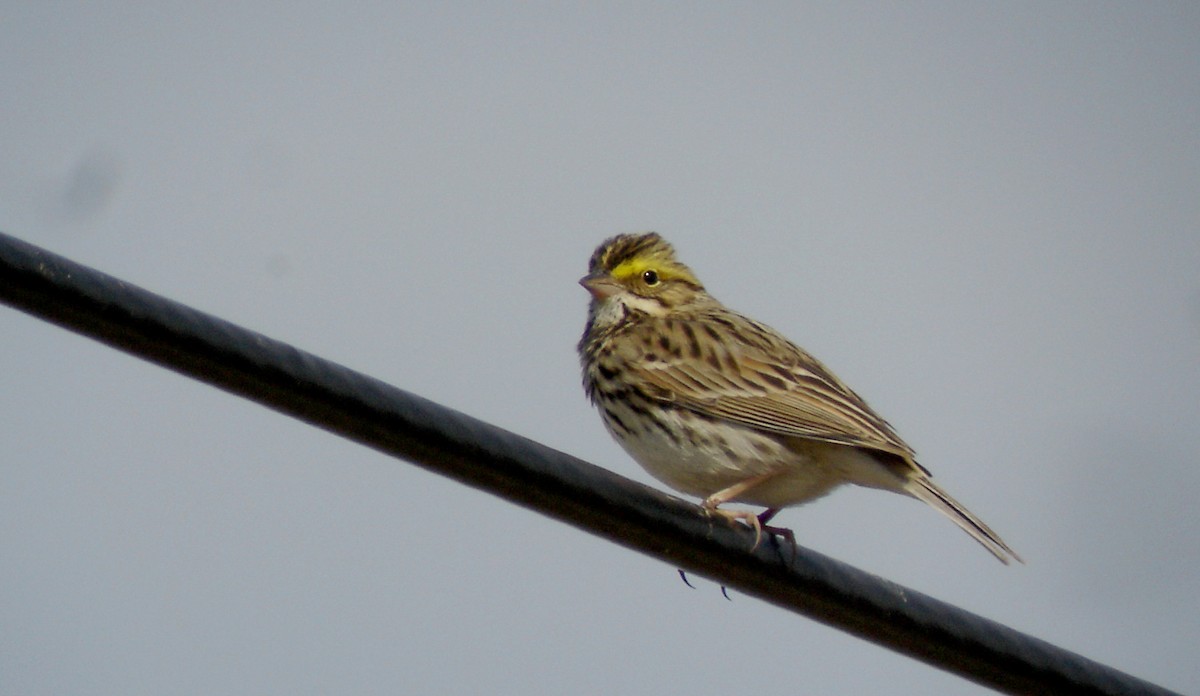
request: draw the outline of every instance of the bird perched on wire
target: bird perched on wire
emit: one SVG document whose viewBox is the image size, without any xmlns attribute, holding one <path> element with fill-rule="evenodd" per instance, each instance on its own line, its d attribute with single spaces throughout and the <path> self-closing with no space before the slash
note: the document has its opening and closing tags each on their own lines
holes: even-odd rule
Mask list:
<svg viewBox="0 0 1200 696">
<path fill-rule="evenodd" d="M 811 355 L 768 326 L 731 310 L 709 295 L 694 273 L 676 258 L 673 247 L 656 233 L 612 236 L 595 250 L 582 284 L 591 295 L 586 328 L 578 346 L 586 395 L 599 409 L 608 431 L 648 473 L 678 491 L 701 497 L 705 511 L 749 524 L 760 537 L 763 530 L 791 538 L 791 531 L 765 525 L 782 508 L 811 501 L 846 483 L 900 493 L 923 501 L 951 519 L 1002 562 L 1021 559 L 995 532 L 931 481 L 930 473 L 915 461 L 913 450 L 853 391 Z M 766 507 L 761 514 L 719 508 L 728 501 Z"/>
</svg>

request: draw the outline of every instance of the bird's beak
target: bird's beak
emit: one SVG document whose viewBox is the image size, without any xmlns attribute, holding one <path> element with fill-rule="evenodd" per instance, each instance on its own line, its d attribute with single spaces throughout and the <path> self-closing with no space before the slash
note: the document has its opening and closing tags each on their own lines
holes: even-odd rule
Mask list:
<svg viewBox="0 0 1200 696">
<path fill-rule="evenodd" d="M 606 274 L 600 273 L 588 275 L 580 279 L 579 282 L 596 300 L 601 301 L 616 294 L 621 290 L 621 286 L 614 281 L 612 277 Z"/>
</svg>

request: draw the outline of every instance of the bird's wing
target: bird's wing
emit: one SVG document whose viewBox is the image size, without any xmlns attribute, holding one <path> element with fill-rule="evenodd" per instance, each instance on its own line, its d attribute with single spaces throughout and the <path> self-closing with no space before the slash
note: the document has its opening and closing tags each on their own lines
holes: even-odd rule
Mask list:
<svg viewBox="0 0 1200 696">
<path fill-rule="evenodd" d="M 706 331 L 703 326 L 683 319 L 664 323 L 661 335 L 669 338 L 660 346 L 647 346 L 640 359 L 629 360 L 629 367 L 662 398 L 695 412 L 775 434 L 821 440 L 895 454 L 911 462 L 914 452 L 863 400 L 810 355 L 765 325 L 738 317 L 736 322 L 726 318 L 718 331 Z"/>
</svg>

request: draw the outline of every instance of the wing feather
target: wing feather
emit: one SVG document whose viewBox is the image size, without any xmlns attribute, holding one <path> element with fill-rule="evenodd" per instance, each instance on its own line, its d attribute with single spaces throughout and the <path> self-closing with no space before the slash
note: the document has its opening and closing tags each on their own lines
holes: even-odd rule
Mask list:
<svg viewBox="0 0 1200 696">
<path fill-rule="evenodd" d="M 686 348 L 664 355 L 645 345 L 640 356 L 627 355 L 629 369 L 677 405 L 705 415 L 780 435 L 814 439 L 879 450 L 911 459 L 914 451 L 858 396 L 813 357 L 767 326 L 739 316 L 720 316 L 721 331 L 705 332 L 710 339 L 698 344 L 690 339 L 698 333 L 694 325 L 705 317 L 665 320 L 659 331 L 675 344 Z"/>
</svg>

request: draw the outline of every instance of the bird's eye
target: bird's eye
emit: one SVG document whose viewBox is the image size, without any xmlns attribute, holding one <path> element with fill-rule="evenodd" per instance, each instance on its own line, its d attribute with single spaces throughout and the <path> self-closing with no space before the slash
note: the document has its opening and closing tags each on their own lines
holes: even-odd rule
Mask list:
<svg viewBox="0 0 1200 696">
<path fill-rule="evenodd" d="M 656 271 L 652 270 L 646 270 L 642 275 L 643 282 L 648 286 L 654 286 L 658 284 L 660 279 Z"/>
</svg>

